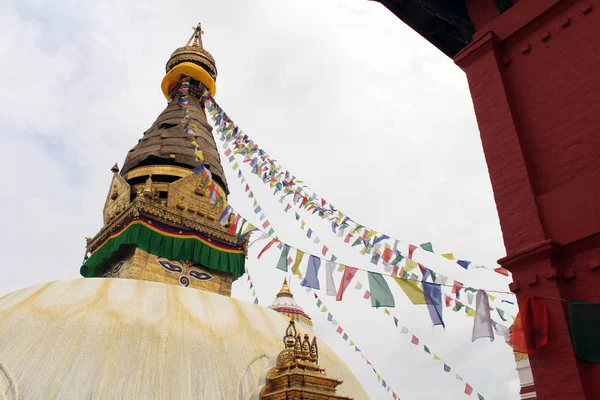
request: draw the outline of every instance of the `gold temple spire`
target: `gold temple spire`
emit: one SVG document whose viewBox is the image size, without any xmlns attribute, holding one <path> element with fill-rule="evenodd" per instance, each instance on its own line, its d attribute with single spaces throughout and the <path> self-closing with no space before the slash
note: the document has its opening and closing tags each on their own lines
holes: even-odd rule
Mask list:
<svg viewBox="0 0 600 400">
<path fill-rule="evenodd" d="M 294 297 L 290 290 L 287 282 L 287 278 L 284 278 L 284 281 L 282 287 L 278 293 L 277 293 L 276 297 L 289 297 L 293 298 Z"/>
<path fill-rule="evenodd" d="M 189 39 L 184 47 L 189 47 L 192 42 L 192 46 L 196 46 L 200 48 L 201 49 L 203 49 L 202 36 L 203 32 L 201 27 L 201 23 L 199 22 L 197 26 L 192 28 L 194 31 L 192 35 Z"/>
</svg>

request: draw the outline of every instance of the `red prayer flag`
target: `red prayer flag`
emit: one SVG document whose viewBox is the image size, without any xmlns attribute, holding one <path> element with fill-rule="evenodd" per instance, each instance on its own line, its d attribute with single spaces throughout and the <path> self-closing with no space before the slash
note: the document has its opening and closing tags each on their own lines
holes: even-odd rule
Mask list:
<svg viewBox="0 0 600 400">
<path fill-rule="evenodd" d="M 462 283 L 458 281 L 454 281 L 453 287 L 452 289 L 452 293 L 457 293 L 463 286 L 463 284 Z"/>
<path fill-rule="evenodd" d="M 370 294 L 369 290 L 366 290 L 363 296 L 363 298 L 368 299 L 371 297 L 371 292 Z"/>
<path fill-rule="evenodd" d="M 336 301 L 341 301 L 343 297 L 343 294 L 349 285 L 357 271 L 357 268 L 346 266 L 345 266 L 343 275 L 341 280 L 339 289 L 336 297 Z"/>
<path fill-rule="evenodd" d="M 247 183 L 245 187 L 245 192 L 248 192 L 250 189 L 249 185 Z"/>
<path fill-rule="evenodd" d="M 514 352 L 525 353 L 531 355 L 535 355 L 538 349 L 547 344 L 548 332 L 548 319 L 546 303 L 543 298 L 532 296 L 526 296 L 519 306 L 520 311 L 513 324 L 509 329 L 509 338 L 508 342 L 513 348 Z"/>
<path fill-rule="evenodd" d="M 418 248 L 418 247 L 411 244 L 409 244 L 409 248 L 408 257 L 410 259 L 412 259 L 413 254 L 414 250 Z"/>
<path fill-rule="evenodd" d="M 382 259 L 385 263 L 389 263 L 390 260 L 392 255 L 392 249 L 390 248 L 385 248 L 382 255 Z"/>
<path fill-rule="evenodd" d="M 237 230 L 237 226 L 240 219 L 241 219 L 241 215 L 239 214 L 237 214 L 234 219 L 234 220 L 230 225 L 228 229 L 228 232 L 235 235 Z"/>
<path fill-rule="evenodd" d="M 344 241 L 345 243 L 349 243 L 350 239 L 352 236 L 352 234 L 350 233 L 348 233 L 345 238 Z"/>
<path fill-rule="evenodd" d="M 267 220 L 262 224 L 263 228 L 267 229 L 266 228 L 270 225 L 270 222 Z"/>
<path fill-rule="evenodd" d="M 260 258 L 264 252 L 266 252 L 274 243 L 278 242 L 278 240 L 277 238 L 273 238 L 261 251 L 258 255 L 257 258 L 260 259 Z"/>
<path fill-rule="evenodd" d="M 288 203 L 285 208 L 284 211 L 287 212 L 291 207 L 292 206 Z"/>
<path fill-rule="evenodd" d="M 326 255 L 329 250 L 327 247 L 327 246 L 324 245 L 322 251 L 323 256 L 327 256 Z"/>
<path fill-rule="evenodd" d="M 412 344 L 417 345 L 419 344 L 419 339 L 414 335 L 412 335 L 411 342 Z"/>
<path fill-rule="evenodd" d="M 223 153 L 227 156 L 229 156 L 231 153 L 231 149 L 229 148 Z"/>
<path fill-rule="evenodd" d="M 469 397 L 472 393 L 473 392 L 473 388 L 467 383 L 465 383 L 465 394 L 469 395 Z"/>
<path fill-rule="evenodd" d="M 321 202 L 322 206 L 324 207 L 326 203 L 326 202 L 322 197 Z"/>
<path fill-rule="evenodd" d="M 339 334 L 342 334 L 343 330 L 341 327 L 342 326 L 338 326 L 337 330 L 335 331 Z"/>
<path fill-rule="evenodd" d="M 509 271 L 504 268 L 500 267 L 494 269 L 494 271 L 500 274 L 508 277 L 509 275 Z"/>
<path fill-rule="evenodd" d="M 450 296 L 445 296 L 445 303 L 446 307 L 450 307 L 452 299 L 453 298 L 448 297 Z"/>
<path fill-rule="evenodd" d="M 398 266 L 394 266 L 392 272 L 392 276 L 398 276 L 399 267 Z"/>
</svg>

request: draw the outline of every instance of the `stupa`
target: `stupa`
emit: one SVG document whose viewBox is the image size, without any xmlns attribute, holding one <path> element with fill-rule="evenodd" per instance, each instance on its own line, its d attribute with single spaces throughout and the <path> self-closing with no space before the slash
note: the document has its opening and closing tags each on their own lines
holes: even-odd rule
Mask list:
<svg viewBox="0 0 600 400">
<path fill-rule="evenodd" d="M 367 399 L 368 395 L 343 361 L 322 340 L 317 348 L 316 339 L 300 338 L 300 352 L 290 359 L 290 317 L 274 310 L 230 297 L 232 282 L 244 274 L 247 244 L 218 219 L 223 206 L 210 197 L 215 191 L 226 200 L 229 188 L 200 98 L 200 83 L 215 94 L 217 72 L 214 59 L 203 47 L 199 24 L 187 44 L 176 50 L 169 59 L 162 85 L 163 94 L 170 100 L 166 108 L 127 155 L 122 169 L 115 165 L 103 212 L 105 226 L 87 242 L 86 260 L 81 268 L 82 279 L 51 282 L 17 291 L 0 298 L 0 394 L 6 399 L 279 399 L 303 398 L 308 399 Z M 190 76 L 188 113 L 195 128 L 194 140 L 200 145 L 212 187 L 206 185 L 206 174 L 196 174 L 196 150 L 184 133 L 181 121 L 185 113 L 179 105 L 182 83 Z M 288 376 L 305 386 L 285 385 Z"/>
</svg>

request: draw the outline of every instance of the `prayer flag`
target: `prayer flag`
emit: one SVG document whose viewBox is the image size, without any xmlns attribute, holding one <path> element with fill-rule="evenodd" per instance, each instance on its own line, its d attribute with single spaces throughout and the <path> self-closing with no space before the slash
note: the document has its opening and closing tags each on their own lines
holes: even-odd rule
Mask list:
<svg viewBox="0 0 600 400">
<path fill-rule="evenodd" d="M 403 326 L 401 329 L 401 331 L 403 334 L 407 334 L 409 332 L 407 327 Z"/>
<path fill-rule="evenodd" d="M 504 268 L 500 267 L 496 268 L 495 267 L 494 271 L 500 274 L 508 277 L 509 275 L 509 271 Z"/>
<path fill-rule="evenodd" d="M 393 319 L 394 319 L 394 323 L 397 329 L 398 327 L 399 320 L 394 316 Z"/>
<path fill-rule="evenodd" d="M 343 340 L 347 341 L 348 340 L 348 336 L 345 332 L 342 337 L 343 339 Z"/>
<path fill-rule="evenodd" d="M 448 366 L 448 365 L 444 363 L 444 371 L 446 372 L 450 372 L 451 370 L 450 366 Z"/>
<path fill-rule="evenodd" d="M 264 252 L 265 252 L 275 243 L 279 241 L 277 238 L 273 238 L 261 251 L 258 255 L 257 258 L 260 259 L 260 258 Z"/>
<path fill-rule="evenodd" d="M 417 246 L 415 246 L 411 244 L 409 244 L 409 247 L 408 258 L 411 259 L 413 258 L 413 253 L 416 248 L 417 250 Z"/>
<path fill-rule="evenodd" d="M 333 277 L 333 273 L 336 267 L 335 263 L 331 261 L 326 261 L 326 295 L 332 296 L 336 296 L 337 295 L 337 291 L 335 285 L 335 283 Z"/>
<path fill-rule="evenodd" d="M 371 298 L 371 292 L 370 294 L 369 290 L 366 290 L 363 296 L 364 299 L 368 299 Z"/>
<path fill-rule="evenodd" d="M 413 304 L 426 304 L 425 296 L 423 290 L 416 285 L 418 283 L 404 279 L 403 278 L 393 277 L 396 282 L 406 295 Z"/>
<path fill-rule="evenodd" d="M 349 243 L 351 236 L 352 238 L 352 233 L 348 233 L 345 238 L 344 241 L 345 243 Z"/>
<path fill-rule="evenodd" d="M 355 285 L 355 289 L 357 290 L 361 290 L 363 286 L 363 284 L 359 281 L 357 281 Z"/>
<path fill-rule="evenodd" d="M 429 354 L 431 354 L 430 349 L 425 345 L 423 345 L 424 351 Z"/>
<path fill-rule="evenodd" d="M 371 301 L 372 307 L 379 307 L 383 306 L 390 307 L 395 307 L 395 303 L 394 298 L 390 289 L 385 279 L 381 274 L 373 272 L 368 272 L 368 276 L 369 284 L 371 295 Z"/>
<path fill-rule="evenodd" d="M 505 314 L 504 311 L 498 308 L 496 308 L 496 310 L 498 314 L 503 321 L 507 321 L 507 318 L 505 318 Z"/>
<path fill-rule="evenodd" d="M 404 265 L 404 269 L 407 273 L 408 272 L 412 270 L 418 266 L 419 264 L 409 258 L 407 261 L 405 267 Z"/>
<path fill-rule="evenodd" d="M 429 252 L 433 252 L 433 250 L 431 242 L 428 242 L 421 244 L 420 247 L 425 250 Z"/>
<path fill-rule="evenodd" d="M 428 282 L 423 282 L 423 293 L 424 291 L 427 306 L 433 325 L 441 325 L 445 327 L 442 316 L 442 307 L 441 288 L 439 284 L 430 283 Z"/>
<path fill-rule="evenodd" d="M 441 256 L 447 259 L 451 260 L 455 260 L 455 258 L 453 254 L 454 253 L 444 253 L 442 254 L 441 255 Z"/>
<path fill-rule="evenodd" d="M 285 212 L 289 211 L 290 208 L 291 210 L 291 205 L 288 203 L 285 208 L 284 210 Z"/>
<path fill-rule="evenodd" d="M 392 249 L 388 247 L 386 247 L 383 252 L 382 257 L 381 255 L 382 260 L 386 263 L 390 263 L 389 262 L 392 256 Z"/>
<path fill-rule="evenodd" d="M 477 392 L 478 400 L 485 400 L 484 396 L 478 393 Z"/>
<path fill-rule="evenodd" d="M 301 281 L 301 286 L 305 287 L 309 287 L 315 289 L 320 289 L 320 286 L 318 278 L 318 273 L 321 263 L 321 259 L 312 255 L 309 258 L 307 270 L 305 278 Z"/>
<path fill-rule="evenodd" d="M 518 315 L 510 329 L 509 343 L 515 352 L 526 353 L 532 355 L 536 353 L 538 349 L 547 344 L 548 334 L 548 318 L 546 305 L 543 298 L 530 296 L 526 296 L 520 304 L 520 310 Z"/>
<path fill-rule="evenodd" d="M 452 291 L 453 294 L 456 294 L 456 297 L 459 298 L 459 292 L 463 285 L 462 283 L 458 281 L 454 281 Z"/>
<path fill-rule="evenodd" d="M 284 243 L 283 248 L 277 266 L 277 268 L 283 271 L 287 272 L 288 270 L 288 256 L 290 248 L 290 246 Z"/>
<path fill-rule="evenodd" d="M 298 249 L 296 251 L 296 258 L 294 264 L 292 268 L 292 273 L 300 278 L 302 277 L 301 272 L 300 274 L 299 266 L 303 258 L 304 254 L 304 252 Z"/>
<path fill-rule="evenodd" d="M 333 315 L 330 313 L 328 313 L 327 321 L 328 320 L 330 323 L 333 319 Z"/>
<path fill-rule="evenodd" d="M 600 343 L 597 338 L 600 338 L 600 304 L 587 302 L 575 301 L 568 301 L 569 323 L 570 330 L 575 356 L 582 360 L 595 363 L 600 363 Z"/>
<path fill-rule="evenodd" d="M 470 261 L 464 260 L 457 260 L 457 264 L 464 268 L 464 269 L 468 269 L 468 268 L 471 263 Z"/>
<path fill-rule="evenodd" d="M 325 256 L 326 256 L 327 252 L 329 251 L 328 247 L 324 245 L 322 249 L 322 255 Z"/>
<path fill-rule="evenodd" d="M 341 301 L 343 297 L 343 294 L 349 285 L 358 270 L 356 270 L 358 269 L 353 267 L 345 266 L 343 275 L 341 280 L 339 289 L 336 298 L 337 301 Z"/>
<path fill-rule="evenodd" d="M 419 339 L 414 335 L 412 335 L 411 342 L 412 344 L 417 345 L 419 344 Z"/>
<path fill-rule="evenodd" d="M 489 300 L 484 290 L 478 290 L 476 298 L 476 314 L 474 320 L 472 335 L 472 341 L 481 338 L 488 338 L 493 342 L 494 337 L 490 313 Z"/>
<path fill-rule="evenodd" d="M 343 330 L 341 326 L 337 326 L 339 327 L 336 329 L 336 331 L 338 334 L 342 334 Z"/>
<path fill-rule="evenodd" d="M 467 382 L 465 385 L 465 394 L 469 395 L 469 397 L 472 393 L 473 389 Z"/>
<path fill-rule="evenodd" d="M 435 354 L 433 354 L 433 360 L 441 360 L 441 358 Z"/>
</svg>

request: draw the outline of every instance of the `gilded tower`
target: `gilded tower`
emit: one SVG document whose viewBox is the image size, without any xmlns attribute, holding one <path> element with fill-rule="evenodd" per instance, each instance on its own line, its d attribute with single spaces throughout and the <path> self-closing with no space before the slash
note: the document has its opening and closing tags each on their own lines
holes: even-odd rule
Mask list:
<svg viewBox="0 0 600 400">
<path fill-rule="evenodd" d="M 56 281 L 23 289 L 0 298 L 0 393 L 7 399 L 274 399 L 345 399 L 351 395 L 358 399 L 369 398 L 362 386 L 335 352 L 324 343 L 300 337 L 295 322 L 289 326 L 291 316 L 300 326 L 300 309 L 294 308 L 293 297 L 285 284 L 275 305 L 287 305 L 283 315 L 271 309 L 230 297 L 232 281 L 244 274 L 246 242 L 238 239 L 225 203 L 228 195 L 227 182 L 202 104 L 207 88 L 212 95 L 216 91 L 216 69 L 214 59 L 203 47 L 199 25 L 186 45 L 176 50 L 168 61 L 161 89 L 170 103 L 127 155 L 121 170 L 115 165 L 103 212 L 104 224 L 99 233 L 87 241 L 86 259 L 81 269 L 82 276 L 101 278 Z"/>
<path fill-rule="evenodd" d="M 121 169 L 115 164 L 112 169 L 113 176 L 103 211 L 104 225 L 98 234 L 88 240 L 86 258 L 80 272 L 86 277 L 115 277 L 154 281 L 198 288 L 230 296 L 232 282 L 244 273 L 245 247 L 228 228 L 228 224 L 219 221 L 228 193 L 227 182 L 213 136 L 200 99 L 205 86 L 213 96 L 216 89 L 217 70 L 213 56 L 203 48 L 201 26 L 197 26 L 186 45 L 175 50 L 166 64 L 166 72 L 161 88 L 169 104 L 138 142 L 128 153 Z M 182 91 L 183 77 L 191 77 Z M 184 131 L 184 126 L 192 126 L 192 130 Z M 196 173 L 201 162 L 204 169 Z M 186 97 L 182 107 L 182 96 Z M 202 161 L 196 156 L 200 152 Z"/>
</svg>

